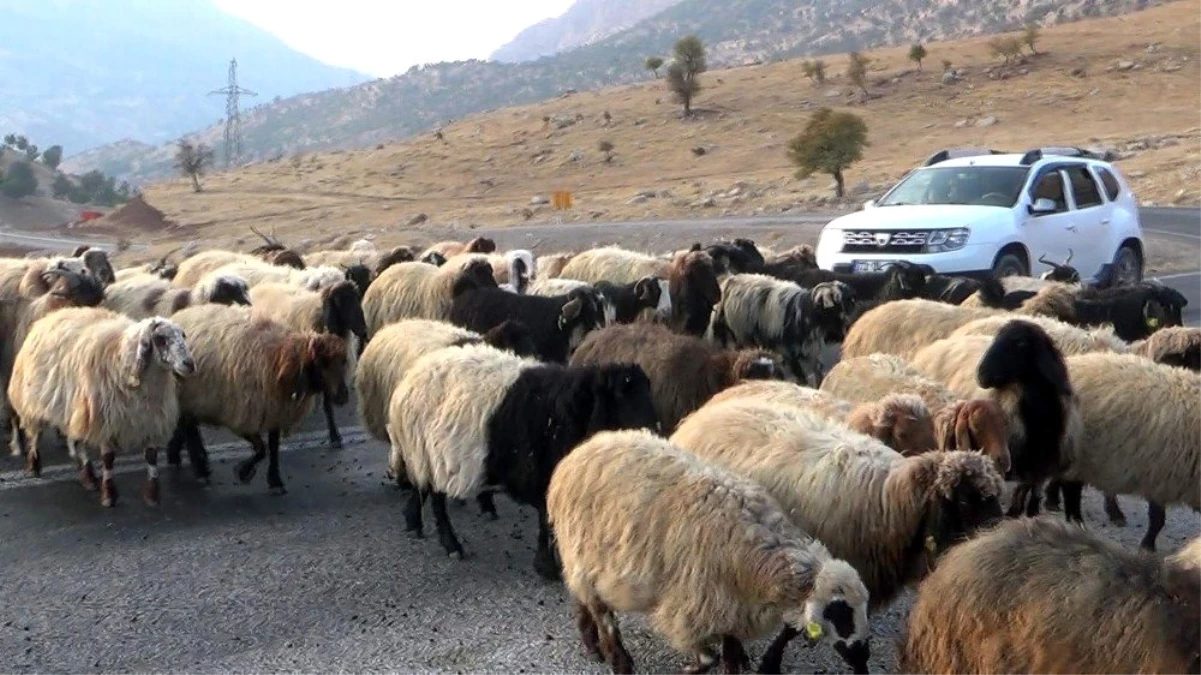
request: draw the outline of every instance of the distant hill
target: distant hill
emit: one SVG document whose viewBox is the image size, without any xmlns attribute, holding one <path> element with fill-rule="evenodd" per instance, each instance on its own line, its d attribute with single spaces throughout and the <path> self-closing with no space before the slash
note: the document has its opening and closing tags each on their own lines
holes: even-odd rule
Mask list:
<svg viewBox="0 0 1201 675">
<path fill-rule="evenodd" d="M 224 86 L 230 57 L 238 58 L 242 85 L 259 93 L 258 99 L 244 99 L 249 104 L 269 104 L 273 98 L 361 83 L 368 77 L 350 70 L 332 67 L 293 50 L 277 38 L 243 20 L 221 12 L 210 0 L 0 0 L 0 133 L 21 133 L 45 145 L 62 144 L 68 156 L 98 145 L 126 139 L 157 145 L 224 117 L 224 99 L 205 93 Z"/>
<path fill-rule="evenodd" d="M 516 64 L 476 61 L 435 64 L 342 90 L 305 94 L 260 107 L 243 115 L 244 146 L 251 160 L 264 161 L 305 152 L 363 147 L 416 134 L 478 112 L 548 99 L 571 90 L 583 91 L 650 78 L 642 64 L 649 54 L 668 56 L 674 40 L 693 32 L 707 43 L 711 68 L 809 54 L 828 54 L 929 40 L 949 39 L 1016 29 L 1031 21 L 1049 25 L 1095 16 L 1122 14 L 1158 4 L 1163 0 L 838 0 L 684 0 L 623 31 L 592 44 L 533 61 Z M 171 175 L 171 148 L 163 147 L 131 159 L 125 147 L 112 155 L 104 148 L 75 170 L 96 167 L 141 183 Z M 194 134 L 197 140 L 216 145 L 222 133 L 216 124 Z"/>
<path fill-rule="evenodd" d="M 509 42 L 492 53 L 490 60 L 504 62 L 530 61 L 602 40 L 682 1 L 678 0 L 578 0 L 561 16 L 544 20 L 525 29 Z"/>
</svg>

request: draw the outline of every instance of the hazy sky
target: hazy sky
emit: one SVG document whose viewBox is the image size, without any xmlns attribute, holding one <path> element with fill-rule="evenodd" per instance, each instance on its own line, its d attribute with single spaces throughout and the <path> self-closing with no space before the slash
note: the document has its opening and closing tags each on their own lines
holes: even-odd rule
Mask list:
<svg viewBox="0 0 1201 675">
<path fill-rule="evenodd" d="M 542 19 L 560 15 L 572 4 L 572 0 L 214 0 L 221 9 L 249 21 L 274 34 L 292 47 L 332 65 L 349 67 L 371 75 L 384 77 L 403 72 L 413 64 L 487 57 L 492 51 L 507 42 L 525 27 Z"/>
</svg>

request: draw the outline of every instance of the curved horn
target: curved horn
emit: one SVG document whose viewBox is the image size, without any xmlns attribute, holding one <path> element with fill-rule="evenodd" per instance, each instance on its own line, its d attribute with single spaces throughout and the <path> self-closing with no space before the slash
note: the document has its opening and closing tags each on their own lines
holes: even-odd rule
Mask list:
<svg viewBox="0 0 1201 675">
<path fill-rule="evenodd" d="M 1046 259 L 1046 255 L 1045 253 L 1039 256 L 1038 262 L 1055 267 L 1059 265 L 1054 264 Z"/>
<path fill-rule="evenodd" d="M 1068 250 L 1068 254 L 1067 258 L 1062 265 L 1066 266 L 1069 264 L 1072 259 L 1074 254 L 1073 250 L 1070 247 Z"/>
<path fill-rule="evenodd" d="M 269 237 L 260 231 L 251 224 L 250 230 L 255 234 L 264 240 L 265 243 L 272 246 L 280 245 L 280 242 L 272 237 Z"/>
</svg>

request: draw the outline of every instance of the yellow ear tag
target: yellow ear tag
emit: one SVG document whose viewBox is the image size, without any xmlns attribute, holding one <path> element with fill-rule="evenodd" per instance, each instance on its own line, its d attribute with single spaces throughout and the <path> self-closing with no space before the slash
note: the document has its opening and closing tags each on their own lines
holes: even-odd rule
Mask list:
<svg viewBox="0 0 1201 675">
<path fill-rule="evenodd" d="M 1146 325 L 1151 328 L 1156 328 L 1159 324 L 1159 319 L 1155 317 L 1146 317 Z"/>
<path fill-rule="evenodd" d="M 823 629 L 819 623 L 810 621 L 806 626 L 806 632 L 809 638 L 813 640 L 819 639 L 823 633 Z"/>
<path fill-rule="evenodd" d="M 933 553 L 937 550 L 937 546 L 934 537 L 931 535 L 927 536 L 925 543 L 927 550 L 932 553 Z"/>
</svg>

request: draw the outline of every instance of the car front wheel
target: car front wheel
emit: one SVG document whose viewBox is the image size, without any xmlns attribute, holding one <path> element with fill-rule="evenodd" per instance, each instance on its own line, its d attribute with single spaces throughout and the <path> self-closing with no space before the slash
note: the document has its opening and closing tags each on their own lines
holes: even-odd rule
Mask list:
<svg viewBox="0 0 1201 675">
<path fill-rule="evenodd" d="M 1026 264 L 1021 256 L 1012 252 L 1007 252 L 999 255 L 994 263 L 992 271 L 994 276 L 998 278 L 1010 276 L 1024 276 L 1029 274 Z"/>
<path fill-rule="evenodd" d="M 1116 254 L 1114 260 L 1114 280 L 1117 285 L 1127 285 L 1141 282 L 1143 275 L 1143 267 L 1141 258 L 1136 250 L 1128 245 L 1123 245 Z"/>
</svg>

